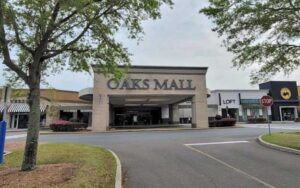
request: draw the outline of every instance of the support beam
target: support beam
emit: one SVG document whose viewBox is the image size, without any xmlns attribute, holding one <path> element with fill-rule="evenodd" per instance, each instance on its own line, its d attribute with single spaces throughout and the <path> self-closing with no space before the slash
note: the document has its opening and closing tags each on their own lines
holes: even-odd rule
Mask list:
<svg viewBox="0 0 300 188">
<path fill-rule="evenodd" d="M 92 126 L 92 130 L 95 131 L 107 131 L 109 127 L 109 99 L 107 95 L 104 95 L 98 94 L 93 96 L 93 111 Z"/>
<path fill-rule="evenodd" d="M 180 117 L 178 116 L 180 116 L 179 111 L 179 105 L 177 104 L 173 104 L 172 107 L 172 113 L 173 111 L 172 116 L 173 114 L 172 119 L 172 123 L 175 124 L 179 124 L 180 122 L 179 121 Z"/>
<path fill-rule="evenodd" d="M 208 128 L 208 120 L 207 109 L 207 105 L 206 98 L 204 98 L 202 97 L 204 96 L 206 97 L 206 95 L 201 96 L 202 95 L 196 95 L 192 97 L 192 128 Z"/>
</svg>

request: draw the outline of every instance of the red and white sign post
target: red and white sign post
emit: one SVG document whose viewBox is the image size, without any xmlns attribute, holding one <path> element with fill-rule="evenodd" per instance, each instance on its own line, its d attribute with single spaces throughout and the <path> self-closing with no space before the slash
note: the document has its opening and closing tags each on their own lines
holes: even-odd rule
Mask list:
<svg viewBox="0 0 300 188">
<path fill-rule="evenodd" d="M 263 96 L 260 100 L 260 104 L 265 107 L 266 107 L 267 111 L 268 119 L 268 123 L 269 135 L 271 135 L 270 120 L 269 115 L 268 111 L 269 112 L 271 107 L 273 104 L 273 98 L 270 96 L 267 95 Z"/>
</svg>

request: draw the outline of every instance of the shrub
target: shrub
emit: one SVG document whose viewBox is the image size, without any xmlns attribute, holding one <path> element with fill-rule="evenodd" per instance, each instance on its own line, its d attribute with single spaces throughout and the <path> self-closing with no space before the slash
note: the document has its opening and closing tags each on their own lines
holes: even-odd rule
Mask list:
<svg viewBox="0 0 300 188">
<path fill-rule="evenodd" d="M 295 119 L 295 122 L 300 122 L 300 118 L 299 117 Z"/>
<path fill-rule="evenodd" d="M 222 118 L 222 116 L 220 115 L 216 115 L 215 118 L 215 120 L 221 120 Z"/>
<path fill-rule="evenodd" d="M 50 129 L 56 132 L 62 132 L 60 131 L 66 132 L 75 131 L 81 129 L 86 129 L 88 125 L 85 123 L 72 122 L 63 120 L 57 120 L 53 121 L 50 125 Z"/>
<path fill-rule="evenodd" d="M 234 126 L 236 123 L 236 119 L 232 118 L 225 118 L 218 120 L 216 119 L 209 122 L 209 126 L 212 127 L 223 127 Z"/>
<path fill-rule="evenodd" d="M 263 117 L 248 117 L 248 123 L 266 123 L 267 121 L 267 119 Z"/>
</svg>

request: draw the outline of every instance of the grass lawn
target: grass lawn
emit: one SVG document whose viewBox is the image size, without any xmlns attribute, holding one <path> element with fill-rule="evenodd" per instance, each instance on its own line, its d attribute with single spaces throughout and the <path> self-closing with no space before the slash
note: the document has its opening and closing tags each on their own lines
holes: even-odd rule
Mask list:
<svg viewBox="0 0 300 188">
<path fill-rule="evenodd" d="M 54 166 L 51 164 L 62 164 L 70 169 L 68 173 L 73 175 L 60 182 L 52 182 L 48 184 L 42 184 L 42 187 L 68 188 L 85 187 L 103 187 L 107 188 L 114 187 L 115 183 L 116 162 L 114 157 L 108 150 L 99 147 L 79 144 L 52 143 L 40 145 L 38 151 L 38 168 L 33 171 L 41 170 L 43 166 L 47 166 L 46 170 L 43 170 L 47 173 L 41 178 L 49 178 L 49 176 L 57 176 L 57 172 L 62 174 L 58 176 L 64 176 L 66 171 L 59 171 L 61 167 Z M 22 176 L 28 172 L 19 172 L 23 154 L 23 150 L 18 150 L 6 156 L 4 165 L 0 167 L 0 180 L 1 178 L 1 170 L 7 177 L 9 173 L 5 172 L 10 169 L 17 168 L 17 175 L 21 174 Z M 35 186 L 34 184 L 39 182 L 31 176 L 33 180 L 28 187 L 41 187 L 40 183 Z M 50 167 L 52 165 L 51 169 L 52 173 L 48 174 Z M 39 176 L 36 172 L 33 176 Z M 28 181 L 27 177 L 22 178 Z M 74 166 L 69 168 L 70 164 Z M 21 181 L 19 185 L 23 185 Z M 17 176 L 12 176 L 17 179 Z"/>
<path fill-rule="evenodd" d="M 263 135 L 262 138 L 265 141 L 274 144 L 300 150 L 300 132 L 281 132 L 279 133 L 272 133 L 272 135 L 271 136 L 267 135 Z"/>
</svg>

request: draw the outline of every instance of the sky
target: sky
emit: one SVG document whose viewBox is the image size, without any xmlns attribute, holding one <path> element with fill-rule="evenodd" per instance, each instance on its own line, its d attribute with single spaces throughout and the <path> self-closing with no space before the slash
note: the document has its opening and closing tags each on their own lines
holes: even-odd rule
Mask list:
<svg viewBox="0 0 300 188">
<path fill-rule="evenodd" d="M 129 50 L 132 55 L 132 65 L 154 65 L 177 66 L 201 66 L 208 67 L 207 78 L 207 87 L 212 90 L 217 89 L 258 89 L 258 85 L 251 85 L 249 75 L 253 67 L 249 67 L 243 70 L 238 70 L 232 66 L 231 60 L 233 56 L 231 53 L 227 52 L 225 48 L 221 46 L 221 38 L 218 38 L 217 34 L 211 31 L 213 24 L 206 16 L 199 13 L 200 9 L 208 4 L 206 1 L 194 0 L 174 0 L 173 10 L 166 6 L 161 7 L 162 18 L 158 20 L 149 20 L 143 22 L 145 34 L 141 42 L 132 41 L 127 38 L 125 33 L 120 33 L 118 37 Z M 64 71 L 58 75 L 54 75 L 47 78 L 50 87 L 61 89 L 78 91 L 85 88 L 93 86 L 93 76 L 86 73 L 73 73 L 68 71 Z M 300 85 L 300 68 L 287 77 L 282 74 L 277 75 L 271 80 L 288 80 L 297 81 Z M 0 73 L 0 86 L 5 84 L 5 79 Z M 3 72 L 4 65 L 0 64 L 0 71 Z"/>
</svg>

